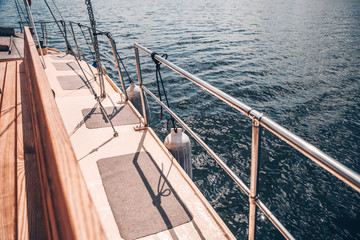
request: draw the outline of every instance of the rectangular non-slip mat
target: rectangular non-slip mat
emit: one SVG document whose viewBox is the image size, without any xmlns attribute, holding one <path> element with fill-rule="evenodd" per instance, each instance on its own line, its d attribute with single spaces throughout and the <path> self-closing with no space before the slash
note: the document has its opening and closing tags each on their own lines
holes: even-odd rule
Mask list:
<svg viewBox="0 0 360 240">
<path fill-rule="evenodd" d="M 59 71 L 63 71 L 78 70 L 80 69 L 77 63 L 75 62 L 53 62 L 53 64 L 56 70 Z"/>
<path fill-rule="evenodd" d="M 85 78 L 82 77 L 78 75 L 74 75 L 70 76 L 57 76 L 57 79 L 63 90 L 73 90 L 84 89 L 89 88 Z"/>
<path fill-rule="evenodd" d="M 56 56 L 51 56 L 52 59 L 57 60 L 74 60 L 74 56 L 70 55 L 54 55 Z"/>
<path fill-rule="evenodd" d="M 161 169 L 155 162 L 149 153 L 145 152 L 139 152 L 134 154 L 130 154 L 101 159 L 97 161 L 104 188 L 111 208 L 121 236 L 125 239 L 135 239 L 157 233 L 186 223 L 192 220 L 192 215 L 181 200 L 165 177 L 167 173 L 163 173 Z"/>
<path fill-rule="evenodd" d="M 109 118 L 112 122 L 114 126 L 124 125 L 135 124 L 139 123 L 139 120 L 128 105 L 123 104 L 123 105 L 111 107 L 104 107 L 107 113 Z M 86 126 L 87 128 L 92 129 L 96 128 L 111 127 L 106 117 L 103 113 L 99 107 L 95 108 L 82 109 L 82 112 Z"/>
</svg>

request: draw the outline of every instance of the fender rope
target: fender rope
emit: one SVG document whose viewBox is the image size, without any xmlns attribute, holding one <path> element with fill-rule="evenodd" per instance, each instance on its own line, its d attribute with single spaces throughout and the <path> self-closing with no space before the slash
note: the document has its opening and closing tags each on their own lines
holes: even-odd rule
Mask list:
<svg viewBox="0 0 360 240">
<path fill-rule="evenodd" d="M 162 101 L 160 86 L 159 81 L 161 84 L 162 88 L 166 103 L 167 107 L 169 107 L 170 108 L 166 92 L 161 74 L 161 66 L 160 68 L 161 63 L 156 59 L 155 60 L 155 55 L 159 55 L 155 52 L 154 51 L 151 55 L 151 57 L 154 62 L 156 66 L 156 79 L 159 97 L 160 101 Z M 171 115 L 170 118 L 174 129 L 176 133 L 177 132 L 177 128 L 175 124 L 175 120 Z M 161 105 L 160 110 L 161 108 L 160 119 L 162 119 L 163 115 L 163 109 Z M 166 54 L 164 54 L 160 57 L 167 59 L 168 55 Z"/>
</svg>

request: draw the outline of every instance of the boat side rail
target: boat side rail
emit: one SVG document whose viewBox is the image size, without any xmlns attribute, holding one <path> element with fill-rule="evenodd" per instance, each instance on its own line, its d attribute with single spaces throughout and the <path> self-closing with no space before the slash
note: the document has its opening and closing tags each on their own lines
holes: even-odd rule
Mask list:
<svg viewBox="0 0 360 240">
<path fill-rule="evenodd" d="M 46 222 L 45 230 L 49 239 L 106 239 L 105 234 L 102 227 L 100 219 L 91 198 L 79 167 L 69 138 L 53 95 L 45 72 L 41 65 L 39 56 L 29 28 L 25 27 L 24 48 L 24 60 L 25 70 L 27 77 L 27 82 L 26 86 L 29 91 L 28 99 L 30 104 L 31 122 L 34 132 L 35 153 L 37 158 L 38 166 L 38 173 L 40 181 L 41 190 L 41 198 L 43 203 Z"/>
<path fill-rule="evenodd" d="M 143 97 L 144 91 L 148 94 L 177 120 L 180 125 L 186 129 L 189 133 L 216 161 L 236 183 L 249 198 L 250 205 L 249 214 L 249 239 L 255 239 L 256 211 L 256 206 L 264 213 L 273 224 L 282 234 L 286 239 L 295 239 L 258 197 L 257 187 L 258 177 L 258 162 L 260 141 L 259 126 L 262 126 L 286 143 L 303 154 L 307 157 L 358 192 L 360 192 L 360 175 L 326 154 L 314 146 L 273 121 L 273 120 L 231 96 L 213 86 L 174 64 L 166 59 L 156 54 L 154 58 L 161 63 L 213 95 L 248 117 L 252 120 L 251 166 L 250 183 L 250 188 L 231 170 L 212 149 L 205 144 L 197 134 L 193 131 L 172 111 L 147 88 L 143 85 L 139 50 L 151 56 L 154 52 L 135 42 L 134 46 L 139 84 Z M 146 117 L 144 101 L 142 101 L 143 109 L 143 116 Z"/>
</svg>

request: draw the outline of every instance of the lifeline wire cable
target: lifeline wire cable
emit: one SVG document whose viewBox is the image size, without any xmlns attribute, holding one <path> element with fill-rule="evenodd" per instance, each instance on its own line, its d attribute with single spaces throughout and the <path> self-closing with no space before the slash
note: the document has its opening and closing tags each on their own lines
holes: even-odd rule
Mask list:
<svg viewBox="0 0 360 240">
<path fill-rule="evenodd" d="M 103 76 L 103 69 L 102 67 L 100 58 L 98 41 L 97 36 L 98 34 L 96 28 L 96 23 L 93 10 L 91 1 L 89 0 L 85 0 L 85 3 L 87 6 L 88 13 L 92 31 L 93 35 L 93 43 L 96 59 L 97 63 L 97 67 L 99 75 L 100 89 L 100 97 L 105 98 L 106 96 L 104 81 Z"/>
<path fill-rule="evenodd" d="M 48 0 L 44 0 L 45 4 L 46 4 L 49 11 L 58 27 L 62 35 L 66 42 L 66 44 L 70 53 L 73 53 L 73 51 L 69 42 L 63 31 L 58 22 L 56 18 L 47 1 Z M 63 22 L 65 25 L 66 28 L 66 24 L 64 20 L 63 21 Z"/>
<path fill-rule="evenodd" d="M 87 38 L 86 37 L 84 32 L 82 28 L 82 26 L 79 22 L 78 25 L 82 33 L 84 40 L 85 38 L 86 44 L 92 56 L 94 64 L 95 63 L 96 63 L 95 55 L 94 55 L 93 51 L 92 51 L 89 43 Z"/>
<path fill-rule="evenodd" d="M 134 83 L 133 82 L 123 62 L 117 50 L 116 53 L 118 59 L 121 63 L 128 77 L 130 83 Z M 115 41 L 111 38 L 111 40 L 113 43 L 116 49 L 117 49 Z"/>
<path fill-rule="evenodd" d="M 22 17 L 22 15 L 20 11 L 20 7 L 18 2 L 16 1 L 18 0 L 14 0 L 16 7 L 18 13 L 20 18 L 20 28 L 22 28 L 21 26 L 21 22 L 23 22 Z M 22 13 L 24 14 L 23 11 Z M 22 29 L 21 30 L 22 33 Z M 25 18 L 26 20 L 26 17 Z"/>
</svg>

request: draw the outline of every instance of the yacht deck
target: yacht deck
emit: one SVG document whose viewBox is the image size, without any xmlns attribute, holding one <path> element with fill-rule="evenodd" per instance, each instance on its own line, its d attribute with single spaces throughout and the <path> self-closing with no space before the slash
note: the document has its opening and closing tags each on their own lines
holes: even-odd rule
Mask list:
<svg viewBox="0 0 360 240">
<path fill-rule="evenodd" d="M 83 61 L 79 61 L 87 77 L 85 77 L 73 56 L 50 52 L 45 58 L 47 66 L 46 72 L 51 86 L 55 93 L 55 98 L 71 141 L 76 156 L 108 239 L 222 239 L 233 238 L 231 233 L 176 161 L 168 152 L 151 128 L 139 131 L 134 128 L 140 124 L 139 114 L 132 105 L 123 101 L 120 90 L 108 81 L 104 81 L 107 96 L 102 103 L 114 124 L 119 136 L 114 138 L 112 128 L 100 110 L 97 102 L 89 88 L 87 79 L 99 95 L 100 90 L 98 82 L 94 80 L 92 73 L 96 73 L 96 69 L 88 65 Z M 79 83 L 71 86 L 64 83 L 67 78 Z"/>
<path fill-rule="evenodd" d="M 107 121 L 91 91 L 91 85 L 98 94 L 99 86 L 94 74 L 97 70 L 81 60 L 82 72 L 73 56 L 51 51 L 45 56 L 46 70 L 41 69 L 40 60 L 30 36 L 29 30 L 25 28 L 25 60 L 0 62 L 1 109 L 0 120 L 1 183 L 0 208 L 0 238 L 9 239 L 71 239 L 127 239 L 235 239 L 232 234 L 195 185 L 163 145 L 151 128 L 140 130 L 135 129 L 141 121 L 141 116 L 129 101 L 124 103 L 120 89 L 107 77 L 105 83 L 107 95 L 101 102 L 115 126 L 118 136 L 114 136 L 114 132 Z"/>
</svg>

